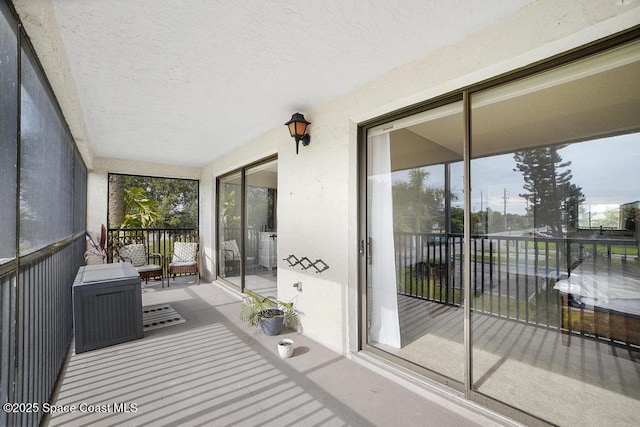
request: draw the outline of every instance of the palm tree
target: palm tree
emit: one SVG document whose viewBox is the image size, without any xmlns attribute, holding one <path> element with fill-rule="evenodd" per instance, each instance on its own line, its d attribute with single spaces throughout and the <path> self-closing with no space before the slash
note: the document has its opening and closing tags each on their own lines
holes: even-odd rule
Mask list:
<svg viewBox="0 0 640 427">
<path fill-rule="evenodd" d="M 124 193 L 124 175 L 113 174 L 109 176 L 109 186 L 108 209 L 108 227 L 116 227 L 123 223 L 125 214 Z"/>
</svg>

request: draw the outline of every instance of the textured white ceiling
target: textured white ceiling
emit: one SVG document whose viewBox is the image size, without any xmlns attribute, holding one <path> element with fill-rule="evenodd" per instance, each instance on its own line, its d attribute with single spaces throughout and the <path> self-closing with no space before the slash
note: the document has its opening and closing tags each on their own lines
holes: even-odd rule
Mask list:
<svg viewBox="0 0 640 427">
<path fill-rule="evenodd" d="M 52 2 L 73 86 L 91 150 L 95 156 L 149 161 L 198 167 L 280 125 L 285 138 L 289 136 L 283 124 L 295 111 L 306 112 L 395 68 L 465 36 L 532 2 L 528 0 L 397 0 L 393 1 L 335 0 L 181 0 L 36 0 Z M 43 37 L 37 24 L 26 28 L 32 38 Z M 17 11 L 28 9 L 30 0 L 15 0 Z"/>
</svg>

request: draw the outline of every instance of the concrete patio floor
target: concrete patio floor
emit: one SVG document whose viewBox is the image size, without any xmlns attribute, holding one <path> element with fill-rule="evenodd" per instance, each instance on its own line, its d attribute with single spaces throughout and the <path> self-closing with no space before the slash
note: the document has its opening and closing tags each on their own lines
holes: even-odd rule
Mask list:
<svg viewBox="0 0 640 427">
<path fill-rule="evenodd" d="M 396 380 L 367 367 L 365 362 L 344 357 L 294 331 L 285 332 L 277 337 L 264 336 L 259 329 L 249 328 L 238 320 L 240 296 L 216 283 L 196 284 L 187 276 L 171 283 L 171 288 L 161 288 L 160 283 L 150 283 L 143 288 L 143 306 L 168 303 L 185 318 L 187 322 L 145 332 L 145 338 L 76 355 L 73 348 L 54 399 L 56 407 L 67 405 L 76 408 L 75 412 L 53 414 L 45 419 L 43 424 L 53 426 L 142 426 L 146 425 L 227 426 L 325 426 L 474 426 L 515 425 L 508 421 L 439 391 L 416 386 L 404 387 Z M 282 360 L 277 354 L 276 341 L 283 336 L 295 340 L 295 349 L 292 358 Z"/>
</svg>

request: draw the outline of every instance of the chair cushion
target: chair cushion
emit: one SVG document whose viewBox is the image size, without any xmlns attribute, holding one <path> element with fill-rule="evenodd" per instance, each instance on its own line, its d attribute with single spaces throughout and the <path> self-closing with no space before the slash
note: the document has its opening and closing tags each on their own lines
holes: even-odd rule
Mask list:
<svg viewBox="0 0 640 427">
<path fill-rule="evenodd" d="M 239 259 L 240 257 L 240 252 L 236 240 L 232 240 L 228 241 L 224 241 L 223 244 L 223 248 L 225 255 L 225 259 L 229 260 L 232 259 Z"/>
<path fill-rule="evenodd" d="M 197 249 L 197 243 L 175 242 L 173 249 L 173 254 L 172 263 L 181 262 L 195 262 Z"/>
<path fill-rule="evenodd" d="M 136 269 L 139 273 L 155 271 L 161 272 L 162 271 L 162 267 L 158 265 L 153 264 L 149 264 L 147 265 L 137 266 Z"/>
<path fill-rule="evenodd" d="M 196 262 L 194 261 L 192 262 L 171 262 L 169 265 L 170 268 L 179 267 L 191 267 L 196 265 Z"/>
<path fill-rule="evenodd" d="M 147 264 L 147 258 L 145 249 L 144 244 L 131 244 L 123 247 L 119 249 L 119 253 L 121 257 L 126 261 L 132 262 L 133 266 L 138 267 Z"/>
</svg>

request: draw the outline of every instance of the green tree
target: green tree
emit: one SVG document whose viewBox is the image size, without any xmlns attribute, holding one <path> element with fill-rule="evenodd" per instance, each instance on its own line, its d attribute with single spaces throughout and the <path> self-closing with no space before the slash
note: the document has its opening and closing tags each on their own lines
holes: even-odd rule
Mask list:
<svg viewBox="0 0 640 427">
<path fill-rule="evenodd" d="M 121 228 L 149 228 L 162 219 L 161 215 L 157 212 L 157 202 L 147 197 L 146 192 L 142 187 L 133 187 L 128 189 L 124 189 L 124 202 L 126 207 L 126 211 Z"/>
<path fill-rule="evenodd" d="M 563 162 L 558 152 L 559 147 L 541 147 L 515 152 L 514 157 L 516 164 L 514 171 L 522 172 L 524 179 L 523 189 L 527 192 L 518 194 L 529 202 L 533 213 L 534 227 L 548 226 L 553 236 L 560 237 L 564 234 L 562 228 L 565 223 L 569 229 L 576 229 L 578 221 L 578 207 L 585 199 L 581 188 L 571 182 L 572 177 L 570 167 L 571 161 Z"/>
<path fill-rule="evenodd" d="M 198 228 L 198 182 L 194 180 L 141 176 L 111 174 L 109 178 L 109 222 L 110 226 L 124 223 L 124 208 L 118 209 L 118 202 L 124 207 L 124 189 L 130 189 L 136 187 L 144 189 L 148 199 L 153 200 L 157 203 L 156 210 L 161 219 L 155 222 L 153 226 L 163 228 Z"/>
<path fill-rule="evenodd" d="M 158 201 L 159 207 L 159 212 L 163 218 L 162 226 L 170 228 L 198 228 L 198 188 L 197 181 L 189 180 L 165 178 L 156 178 L 150 180 L 147 187 L 150 197 Z"/>
</svg>

